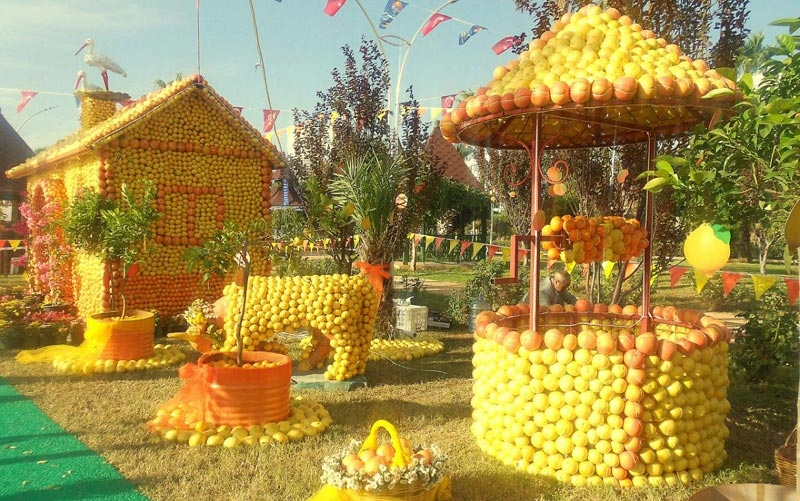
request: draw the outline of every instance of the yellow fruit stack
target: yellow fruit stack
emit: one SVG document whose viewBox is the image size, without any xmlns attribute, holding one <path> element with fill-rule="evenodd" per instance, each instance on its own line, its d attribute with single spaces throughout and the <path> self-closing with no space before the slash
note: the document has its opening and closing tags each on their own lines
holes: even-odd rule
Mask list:
<svg viewBox="0 0 800 501">
<path fill-rule="evenodd" d="M 316 276 L 274 277 L 255 276 L 250 278 L 245 315 L 242 324 L 241 333 L 245 350 L 260 350 L 278 332 L 293 332 L 301 327 L 320 330 L 330 341 L 334 362 L 327 367 L 325 377 L 330 380 L 346 380 L 365 372 L 378 304 L 374 289 L 365 275 L 352 276 L 336 274 Z M 223 350 L 231 350 L 235 345 L 235 325 L 241 309 L 242 287 L 230 283 L 223 291 L 229 300 L 224 327 L 226 338 Z"/>
<path fill-rule="evenodd" d="M 724 442 L 729 433 L 723 422 L 731 406 L 727 400 L 728 376 L 728 331 L 721 323 L 694 311 L 654 307 L 655 332 L 642 332 L 629 314 L 558 312 L 560 326 L 547 328 L 543 334 L 510 326 L 519 325 L 518 317 L 483 316 L 484 325 L 477 327 L 474 348 L 473 423 L 471 428 L 479 447 L 488 454 L 527 473 L 548 476 L 577 486 L 607 484 L 620 487 L 670 485 L 693 482 L 720 466 L 726 457 Z M 553 314 L 540 314 L 542 320 Z"/>
</svg>

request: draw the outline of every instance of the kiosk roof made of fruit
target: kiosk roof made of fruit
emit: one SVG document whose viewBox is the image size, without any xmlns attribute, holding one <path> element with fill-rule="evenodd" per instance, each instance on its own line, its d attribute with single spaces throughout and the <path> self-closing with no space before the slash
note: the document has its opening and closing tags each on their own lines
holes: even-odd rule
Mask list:
<svg viewBox="0 0 800 501">
<path fill-rule="evenodd" d="M 492 80 L 443 118 L 441 126 L 444 137 L 450 141 L 503 149 L 527 149 L 537 138 L 542 149 L 602 146 L 645 142 L 650 134 L 660 138 L 683 133 L 702 123 L 708 124 L 720 119 L 741 96 L 734 82 L 708 66 L 704 60 L 695 60 L 684 54 L 678 46 L 656 36 L 613 8 L 603 11 L 598 5 L 590 4 L 576 12 L 566 14 L 538 39 L 531 41 L 528 50 L 521 53 L 517 59 L 495 69 Z"/>
<path fill-rule="evenodd" d="M 85 130 L 81 130 L 59 141 L 54 145 L 8 171 L 6 176 L 13 178 L 28 176 L 59 161 L 97 148 L 117 137 L 129 126 L 136 123 L 164 107 L 174 105 L 184 96 L 190 93 L 197 92 L 223 113 L 230 115 L 232 120 L 240 123 L 243 131 L 250 136 L 253 148 L 264 152 L 274 168 L 281 168 L 285 163 L 280 152 L 236 111 L 231 104 L 216 92 L 201 75 L 194 74 L 181 80 L 177 80 L 163 88 L 144 96 L 130 105 L 118 110 L 113 116 Z M 105 91 L 91 91 L 96 98 L 119 101 L 128 95 Z"/>
</svg>

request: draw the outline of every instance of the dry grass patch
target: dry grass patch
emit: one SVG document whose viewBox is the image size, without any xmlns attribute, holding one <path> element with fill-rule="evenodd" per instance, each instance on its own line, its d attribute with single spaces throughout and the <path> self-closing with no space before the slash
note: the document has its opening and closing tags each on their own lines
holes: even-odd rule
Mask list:
<svg viewBox="0 0 800 501">
<path fill-rule="evenodd" d="M 730 392 L 733 408 L 730 419 L 729 459 L 721 473 L 707 477 L 703 484 L 665 489 L 618 491 L 611 489 L 574 488 L 516 471 L 481 453 L 470 432 L 471 408 L 472 334 L 453 331 L 431 333 L 445 342 L 445 351 L 437 356 L 396 364 L 386 361 L 369 363 L 367 374 L 370 387 L 347 392 L 293 390 L 293 395 L 317 400 L 329 410 L 335 423 L 321 435 L 292 444 L 227 449 L 168 444 L 146 430 L 143 424 L 153 416 L 158 405 L 174 395 L 180 386 L 176 368 L 86 378 L 58 375 L 48 365 L 20 365 L 13 360 L 14 353 L 0 350 L 0 372 L 19 392 L 31 398 L 48 415 L 119 469 L 140 491 L 155 501 L 186 499 L 303 501 L 319 488 L 322 457 L 340 451 L 352 439 L 363 440 L 375 419 L 387 419 L 415 444 L 437 443 L 450 457 L 448 464 L 455 500 L 475 501 L 552 499 L 573 501 L 602 500 L 627 501 L 684 500 L 704 486 L 725 482 L 775 481 L 772 454 L 793 425 L 795 395 L 791 388 L 775 389 L 736 387 Z"/>
</svg>

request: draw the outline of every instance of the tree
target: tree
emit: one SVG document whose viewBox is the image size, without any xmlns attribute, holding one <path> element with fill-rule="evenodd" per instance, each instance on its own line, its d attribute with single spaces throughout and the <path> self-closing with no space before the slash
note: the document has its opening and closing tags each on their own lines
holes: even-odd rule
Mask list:
<svg viewBox="0 0 800 501">
<path fill-rule="evenodd" d="M 442 169 L 423 152 L 428 133 L 421 124 L 413 92 L 409 89 L 410 100 L 401 106 L 402 129 L 394 132 L 389 125 L 390 114 L 386 110 L 390 82 L 387 63 L 374 42 L 362 39 L 358 58 L 348 46 L 343 47 L 345 62 L 344 70 L 333 69 L 334 86 L 318 93 L 319 101 L 312 112 L 295 111 L 295 154 L 289 165 L 300 183 L 301 195 L 311 226 L 331 239 L 330 251 L 342 271 L 349 274 L 357 253 L 374 265 L 389 265 L 405 244 L 408 233 L 420 223 L 429 201 L 436 191 Z M 392 313 L 392 289 L 390 281 L 385 288 L 378 314 L 378 330 L 389 323 Z M 381 174 L 395 173 L 390 184 L 384 184 L 385 178 L 375 178 Z M 395 202 L 401 194 L 405 205 L 402 210 L 397 210 Z M 353 247 L 356 234 L 361 238 L 357 249 Z"/>
<path fill-rule="evenodd" d="M 733 107 L 736 114 L 727 121 L 718 123 L 709 132 L 696 134 L 680 158 L 669 157 L 658 163 L 655 172 L 645 173 L 653 178 L 645 188 L 656 191 L 668 185 L 676 188 L 692 205 L 698 222 L 712 220 L 724 224 L 741 224 L 748 229 L 758 249 L 760 273 L 764 274 L 770 249 L 779 240 L 786 217 L 800 190 L 800 112 L 800 97 L 796 94 L 800 84 L 800 46 L 796 37 L 781 34 L 777 40 L 778 44 L 767 49 L 772 57 L 762 65 L 763 80 L 756 86 L 752 74 L 744 73 L 738 83 L 743 92 L 743 99 Z M 789 27 L 792 33 L 800 28 L 800 17 L 775 22 Z"/>
</svg>

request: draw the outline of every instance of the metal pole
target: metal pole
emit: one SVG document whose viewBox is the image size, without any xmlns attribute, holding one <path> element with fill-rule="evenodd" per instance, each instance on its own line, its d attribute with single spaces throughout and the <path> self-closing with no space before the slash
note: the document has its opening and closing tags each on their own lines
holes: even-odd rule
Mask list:
<svg viewBox="0 0 800 501">
<path fill-rule="evenodd" d="M 533 143 L 529 152 L 531 168 L 531 229 L 532 235 L 529 294 L 529 303 L 530 307 L 529 318 L 529 325 L 534 332 L 538 331 L 539 287 L 540 263 L 540 242 L 541 234 L 540 230 L 534 228 L 534 221 L 541 206 L 541 161 L 540 144 L 541 114 L 536 112 L 534 120 L 534 132 Z"/>
<path fill-rule="evenodd" d="M 644 226 L 651 244 L 644 249 L 643 264 L 644 268 L 643 273 L 642 308 L 642 319 L 640 324 L 641 332 L 646 332 L 650 331 L 651 318 L 650 305 L 650 285 L 652 269 L 652 243 L 654 240 L 654 222 L 653 195 L 650 191 L 646 191 Z M 656 143 L 652 133 L 648 133 L 647 156 L 647 161 L 648 169 L 652 169 L 655 156 Z"/>
</svg>

